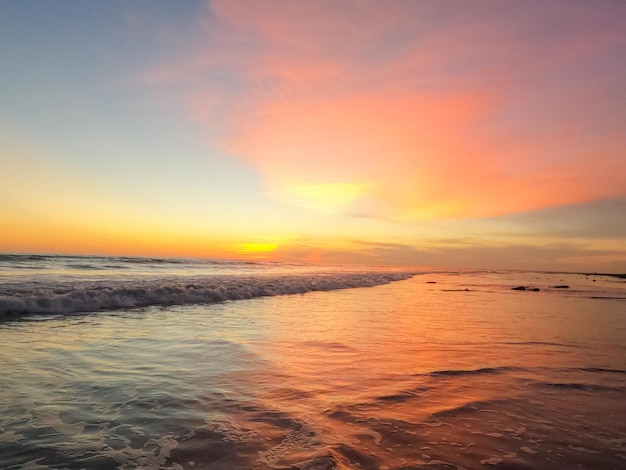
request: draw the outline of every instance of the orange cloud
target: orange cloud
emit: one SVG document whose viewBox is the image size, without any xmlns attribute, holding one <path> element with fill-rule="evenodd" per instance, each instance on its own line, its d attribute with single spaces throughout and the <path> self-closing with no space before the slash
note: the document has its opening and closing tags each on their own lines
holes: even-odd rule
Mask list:
<svg viewBox="0 0 626 470">
<path fill-rule="evenodd" d="M 269 194 L 291 204 L 354 215 L 405 221 L 435 218 L 487 217 L 625 195 L 626 145 L 620 122 L 621 112 L 610 102 L 612 94 L 619 93 L 619 77 L 625 75 L 623 68 L 612 75 L 610 67 L 596 61 L 614 55 L 620 39 L 611 28 L 597 29 L 604 19 L 592 11 L 562 16 L 560 27 L 550 24 L 552 12 L 537 6 L 494 5 L 459 8 L 444 3 L 394 2 L 393 6 L 376 2 L 238 2 L 217 0 L 211 3 L 213 22 L 207 27 L 205 47 L 182 61 L 153 72 L 154 81 L 182 84 L 184 101 L 192 115 L 219 139 L 225 150 L 252 163 L 264 175 Z"/>
</svg>

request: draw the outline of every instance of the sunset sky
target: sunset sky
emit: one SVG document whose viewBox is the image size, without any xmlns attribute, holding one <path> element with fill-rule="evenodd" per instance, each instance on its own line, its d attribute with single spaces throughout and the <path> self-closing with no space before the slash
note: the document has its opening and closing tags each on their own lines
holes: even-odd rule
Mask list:
<svg viewBox="0 0 626 470">
<path fill-rule="evenodd" d="M 0 2 L 0 252 L 102 254 L 269 259 L 308 262 L 626 272 L 626 1 L 511 1 L 327 0 L 153 1 L 7 0 Z"/>
</svg>

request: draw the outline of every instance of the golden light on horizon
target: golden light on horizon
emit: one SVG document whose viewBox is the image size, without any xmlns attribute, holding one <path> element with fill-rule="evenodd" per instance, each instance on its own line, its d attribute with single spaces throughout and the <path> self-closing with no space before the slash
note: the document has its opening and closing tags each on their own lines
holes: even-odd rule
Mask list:
<svg viewBox="0 0 626 470">
<path fill-rule="evenodd" d="M 243 243 L 237 244 L 233 246 L 233 251 L 238 254 L 242 254 L 251 256 L 256 257 L 263 257 L 268 254 L 274 251 L 279 247 L 278 243 L 265 243 L 253 242 L 251 243 Z"/>
</svg>

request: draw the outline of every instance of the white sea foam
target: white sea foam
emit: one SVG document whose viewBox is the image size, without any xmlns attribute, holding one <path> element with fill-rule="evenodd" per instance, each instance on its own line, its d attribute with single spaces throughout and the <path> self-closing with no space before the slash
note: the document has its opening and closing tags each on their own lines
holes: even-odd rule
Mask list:
<svg viewBox="0 0 626 470">
<path fill-rule="evenodd" d="M 108 280 L 87 282 L 83 281 L 42 286 L 31 283 L 13 283 L 0 289 L 0 315 L 39 314 L 58 314 L 156 306 L 210 303 L 251 298 L 350 288 L 369 287 L 410 278 L 412 274 L 405 272 L 375 272 L 373 273 L 348 273 L 271 276 L 214 276 L 202 278 L 182 278 L 119 282 Z"/>
</svg>

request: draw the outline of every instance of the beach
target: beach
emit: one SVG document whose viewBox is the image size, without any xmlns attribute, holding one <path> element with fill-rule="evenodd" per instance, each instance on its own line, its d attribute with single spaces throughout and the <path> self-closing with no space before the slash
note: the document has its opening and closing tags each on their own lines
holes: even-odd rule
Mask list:
<svg viewBox="0 0 626 470">
<path fill-rule="evenodd" d="M 73 1 L 0 1 L 0 171 L 0 470 L 626 470 L 626 59 L 626 1 L 335 0 Z"/>
<path fill-rule="evenodd" d="M 379 285 L 345 288 L 207 302 L 105 309 L 94 312 L 6 314 L 0 324 L 0 356 L 3 378 L 0 384 L 0 454 L 3 468 L 91 468 L 324 469 L 564 469 L 619 469 L 626 465 L 626 425 L 623 420 L 626 395 L 626 283 L 618 277 L 579 274 L 445 270 L 423 269 Z M 13 279 L 12 287 L 37 278 L 48 289 L 54 282 L 83 288 L 121 278 L 112 267 L 98 278 L 94 270 L 81 275 L 75 266 L 64 271 L 58 267 L 19 275 L 5 267 L 4 275 Z M 307 276 L 355 276 L 354 270 L 327 267 L 306 271 L 301 267 L 229 267 L 229 277 L 246 268 L 247 280 L 278 276 L 286 286 L 287 278 Z M 178 277 L 182 274 L 142 269 L 125 275 L 124 283 Z M 194 283 L 207 272 L 206 267 L 196 269 Z"/>
</svg>

